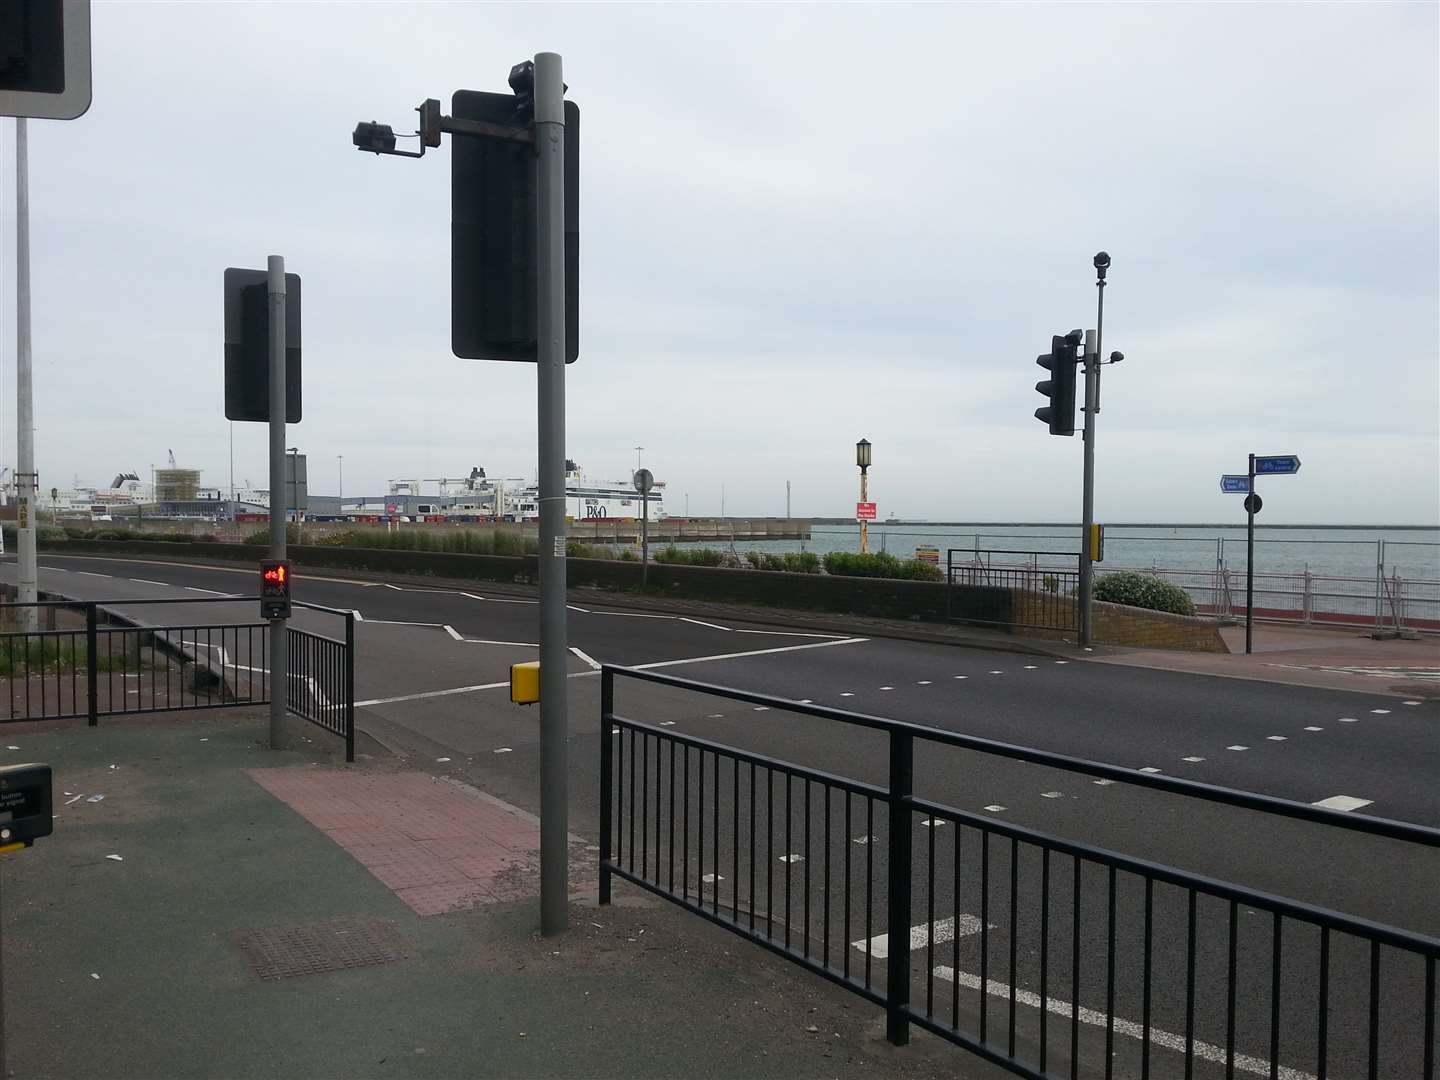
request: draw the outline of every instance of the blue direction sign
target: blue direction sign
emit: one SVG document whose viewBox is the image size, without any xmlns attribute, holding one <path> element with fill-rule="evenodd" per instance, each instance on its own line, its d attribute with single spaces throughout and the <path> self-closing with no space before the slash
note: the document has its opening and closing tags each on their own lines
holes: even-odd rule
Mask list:
<svg viewBox="0 0 1440 1080">
<path fill-rule="evenodd" d="M 1244 474 L 1240 475 L 1221 475 L 1220 482 L 1221 491 L 1225 493 L 1235 493 L 1248 494 L 1250 490 L 1249 476 Z"/>
<path fill-rule="evenodd" d="M 1258 455 L 1255 459 L 1255 471 L 1256 475 L 1271 474 L 1294 474 L 1299 472 L 1301 462 L 1297 455 L 1274 455 L 1262 457 Z"/>
</svg>

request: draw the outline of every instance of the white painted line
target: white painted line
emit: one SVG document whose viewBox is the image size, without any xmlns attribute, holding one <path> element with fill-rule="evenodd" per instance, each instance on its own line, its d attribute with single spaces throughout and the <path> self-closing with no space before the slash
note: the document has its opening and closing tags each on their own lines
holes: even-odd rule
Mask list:
<svg viewBox="0 0 1440 1080">
<path fill-rule="evenodd" d="M 361 612 L 357 609 L 350 609 L 356 622 L 363 622 L 364 618 Z"/>
<path fill-rule="evenodd" d="M 509 753 L 513 752 L 512 748 L 506 747 L 502 747 L 494 750 L 493 753 L 496 754 L 502 754 Z"/>
<path fill-rule="evenodd" d="M 1162 770 L 1156 767 L 1149 766 L 1143 767 L 1138 770 L 1143 773 L 1153 774 L 1162 772 Z"/>
<path fill-rule="evenodd" d="M 1007 808 L 997 804 L 992 804 L 984 807 L 985 810 L 991 812 L 1002 812 Z"/>
<path fill-rule="evenodd" d="M 853 692 L 843 692 L 839 695 L 842 697 L 850 697 L 855 696 Z"/>
<path fill-rule="evenodd" d="M 1245 751 L 1249 749 L 1249 746 L 1240 745 L 1231 745 L 1226 747 L 1227 750 L 1236 751 Z"/>
<path fill-rule="evenodd" d="M 852 839 L 852 843 L 864 846 L 874 842 L 878 842 L 878 837 L 872 836 L 860 836 Z"/>
<path fill-rule="evenodd" d="M 964 680 L 969 677 L 966 675 L 956 675 L 952 677 L 957 680 Z"/>
<path fill-rule="evenodd" d="M 758 712 L 769 711 L 769 707 L 763 706 L 754 706 L 752 711 Z"/>
<path fill-rule="evenodd" d="M 594 670 L 599 670 L 602 665 L 582 650 L 575 646 L 571 646 L 569 651 Z"/>
<path fill-rule="evenodd" d="M 660 726 L 676 726 L 677 721 L 670 720 L 665 721 L 661 721 Z"/>
<path fill-rule="evenodd" d="M 1307 726 L 1303 729 L 1310 732 L 1318 732 L 1325 730 L 1321 727 L 1317 726 Z"/>
<path fill-rule="evenodd" d="M 1345 723 L 1354 723 L 1358 722 L 1358 718 L 1350 717 L 1340 717 L 1342 718 L 1337 718 L 1338 722 Z"/>
<path fill-rule="evenodd" d="M 999 675 L 1005 673 L 1001 670 L 992 670 L 987 673 L 994 675 Z"/>
<path fill-rule="evenodd" d="M 1053 663 L 1060 665 L 1064 665 L 1069 663 L 1070 661 L 1058 660 Z"/>
<path fill-rule="evenodd" d="M 649 663 L 635 666 L 637 670 L 649 670 L 658 668 L 773 654 L 867 642 L 869 639 L 861 637 L 834 639 L 791 646 L 784 646 L 772 648 Z"/>
<path fill-rule="evenodd" d="M 428 622 L 421 622 L 398 620 L 385 620 L 373 619 L 368 621 L 373 625 L 392 625 L 409 626 L 425 628 L 441 628 L 443 624 Z"/>
<path fill-rule="evenodd" d="M 652 619 L 673 620 L 677 617 L 670 615 L 666 615 L 621 611 L 600 611 L 591 613 L 608 616 L 621 617 L 630 617 Z"/>
<path fill-rule="evenodd" d="M 891 691 L 895 688 L 892 686 L 882 686 L 878 688 L 882 691 Z"/>
<path fill-rule="evenodd" d="M 461 638 L 465 643 L 476 644 L 481 644 L 522 648 L 529 648 L 538 649 L 540 644 L 536 643 L 483 639 L 477 639 Z"/>
<path fill-rule="evenodd" d="M 220 591 L 191 586 L 184 586 L 185 591 L 190 591 L 208 595 L 223 596 L 229 596 L 230 594 Z"/>
<path fill-rule="evenodd" d="M 930 685 L 933 683 L 929 680 L 919 680 L 916 685 Z"/>
<path fill-rule="evenodd" d="M 1384 715 L 1389 714 L 1391 710 L 1387 709 L 1381 709 L 1377 708 L 1369 711 L 1373 714 L 1380 715 Z"/>
<path fill-rule="evenodd" d="M 707 714 L 706 718 L 711 719 L 724 718 L 724 713 L 716 713 L 714 714 Z"/>
<path fill-rule="evenodd" d="M 1050 791 L 1042 793 L 1042 797 L 1050 799 L 1054 799 L 1063 798 L 1063 793 L 1059 791 Z"/>
<path fill-rule="evenodd" d="M 702 881 L 706 883 L 714 883 L 725 880 L 723 875 L 712 874 L 703 874 Z"/>
<path fill-rule="evenodd" d="M 1048 1012 L 1067 1017 L 1075 1015 L 1082 1024 L 1105 1028 L 1109 1019 L 1106 1013 L 1082 1007 L 1076 1009 L 1070 1002 L 1049 996 L 1043 1003 Z M 939 980 L 955 982 L 968 989 L 979 990 L 982 984 L 978 976 L 958 971 L 946 965 L 937 965 L 931 973 Z M 1151 1026 L 1149 1036 L 1151 1045 L 1183 1053 L 1188 1045 L 1185 1037 Z M 1271 1076 L 1271 1062 L 1236 1052 L 1234 1059 L 1235 1069 L 1261 1076 Z M 1219 1064 L 1226 1064 L 1227 1052 L 1224 1048 L 1195 1039 L 1192 1045 L 1195 1057 Z M 1145 1028 L 1139 1023 L 1114 1016 L 1112 1028 L 1115 1032 L 1137 1040 L 1144 1040 Z M 1017 1002 L 1033 1008 L 1041 1008 L 1042 1000 L 1038 994 L 1017 987 L 1013 991 Z M 1317 1080 L 1313 1075 L 1281 1065 L 1274 1072 L 1282 1080 Z M 985 992 L 991 996 L 1007 998 L 1013 993 L 1009 985 L 992 979 L 986 981 Z"/>
<path fill-rule="evenodd" d="M 725 632 L 733 632 L 731 628 L 687 617 L 679 617 L 678 621 L 685 622 Z"/>
<path fill-rule="evenodd" d="M 133 579 L 128 579 L 133 582 L 164 587 L 168 587 L 168 583 L 164 583 L 146 579 Z"/>
<path fill-rule="evenodd" d="M 466 693 L 509 686 L 508 681 L 500 682 L 418 693 L 387 698 L 365 700 L 356 702 L 356 707 L 363 707 L 407 701 L 427 699 Z"/>
<path fill-rule="evenodd" d="M 567 610 L 583 613 L 591 613 L 589 609 L 587 609 L 573 605 L 567 605 Z"/>
<path fill-rule="evenodd" d="M 1207 760 L 1203 757 L 1197 756 L 1187 756 L 1180 759 L 1186 762 L 1193 763 L 1199 763 Z"/>
<path fill-rule="evenodd" d="M 1024 665 L 1024 670 L 1037 670 L 1037 665 Z"/>
<path fill-rule="evenodd" d="M 1346 795 L 1336 795 L 1312 803 L 1313 806 L 1345 812 L 1352 811 L 1372 804 L 1373 800 L 1363 799 Z"/>
<path fill-rule="evenodd" d="M 800 704 L 804 704 L 806 705 L 814 703 L 811 699 L 799 699 L 798 702 Z"/>
<path fill-rule="evenodd" d="M 1097 779 L 1092 781 L 1093 784 L 1099 786 L 1109 786 L 1113 785 L 1115 781 L 1108 779 Z"/>
<path fill-rule="evenodd" d="M 795 863 L 804 861 L 804 856 L 801 854 L 786 854 L 777 858 L 777 861 L 784 863 Z"/>
<path fill-rule="evenodd" d="M 1287 741 L 1287 737 L 1277 735 L 1267 736 L 1267 741 Z"/>
<path fill-rule="evenodd" d="M 105 578 L 111 577 L 112 575 L 102 573 L 85 571 L 74 571 L 78 574 L 86 576 L 93 576 Z"/>
<path fill-rule="evenodd" d="M 479 601 L 484 601 L 487 599 L 482 596 L 468 592 L 459 592 L 461 596 Z"/>
<path fill-rule="evenodd" d="M 946 826 L 948 823 L 945 819 L 925 818 L 920 821 L 921 826 L 926 827 L 932 827 L 937 828 Z"/>
<path fill-rule="evenodd" d="M 1407 706 L 1418 706 L 1422 704 L 1422 701 L 1414 700 L 1407 700 L 1402 703 Z"/>
<path fill-rule="evenodd" d="M 452 639 L 459 641 L 464 640 L 462 635 L 452 626 L 448 624 L 444 624 L 442 627 Z"/>
<path fill-rule="evenodd" d="M 774 636 L 783 636 L 824 639 L 832 639 L 841 638 L 846 635 L 811 632 L 802 632 L 770 630 L 740 629 L 732 632 L 744 634 L 758 634 Z"/>
<path fill-rule="evenodd" d="M 930 923 L 912 926 L 909 931 L 909 947 L 911 951 L 924 948 L 930 943 L 933 925 L 933 943 L 938 945 L 950 942 L 957 937 L 957 924 L 953 916 Z M 882 934 L 869 938 L 851 942 L 851 946 L 861 953 L 867 953 L 876 959 L 887 959 L 889 954 L 889 934 Z M 958 927 L 958 937 L 965 937 L 978 933 L 981 928 L 980 920 L 967 913 L 961 913 Z"/>
<path fill-rule="evenodd" d="M 382 587 L 398 591 L 403 591 L 399 586 L 388 583 L 377 583 L 371 582 L 369 583 L 365 583 L 360 586 L 365 588 L 378 587 Z"/>
</svg>

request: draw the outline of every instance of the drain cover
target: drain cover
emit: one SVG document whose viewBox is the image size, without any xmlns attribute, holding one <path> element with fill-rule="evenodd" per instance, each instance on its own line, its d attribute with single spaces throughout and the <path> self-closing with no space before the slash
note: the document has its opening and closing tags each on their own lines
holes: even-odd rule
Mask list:
<svg viewBox="0 0 1440 1080">
<path fill-rule="evenodd" d="M 386 963 L 408 958 L 409 953 L 396 925 L 388 920 L 345 917 L 309 924 L 244 931 L 238 935 L 238 945 L 257 976 L 263 980 L 275 980 Z"/>
</svg>

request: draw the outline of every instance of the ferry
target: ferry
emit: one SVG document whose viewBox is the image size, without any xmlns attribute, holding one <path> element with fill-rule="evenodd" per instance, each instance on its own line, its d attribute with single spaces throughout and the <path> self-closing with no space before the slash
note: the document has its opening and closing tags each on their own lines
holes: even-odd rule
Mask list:
<svg viewBox="0 0 1440 1080">
<path fill-rule="evenodd" d="M 566 476 L 565 515 L 575 520 L 594 521 L 636 519 L 642 517 L 642 498 L 635 489 L 633 480 L 604 482 L 589 480 L 576 463 L 566 459 Z M 539 494 L 537 485 L 530 484 L 507 496 L 506 516 L 513 514 L 516 521 L 536 521 L 539 517 Z M 663 505 L 665 482 L 655 481 L 649 494 L 648 517 L 653 521 L 666 517 Z"/>
</svg>

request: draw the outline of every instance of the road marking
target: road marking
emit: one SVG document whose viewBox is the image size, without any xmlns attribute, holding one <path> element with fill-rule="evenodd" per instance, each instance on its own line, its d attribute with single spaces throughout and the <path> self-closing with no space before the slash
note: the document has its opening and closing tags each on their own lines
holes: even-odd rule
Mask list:
<svg viewBox="0 0 1440 1080">
<path fill-rule="evenodd" d="M 707 714 L 706 718 L 711 719 L 723 718 L 725 714 L 721 713 L 715 713 L 713 714 Z M 807 704 L 808 702 L 802 702 Z"/>
<path fill-rule="evenodd" d="M 79 571 L 74 571 L 78 574 L 86 576 L 93 576 L 105 578 L 111 577 L 112 575 L 97 572 Z"/>
<path fill-rule="evenodd" d="M 1064 665 L 1069 663 L 1070 661 L 1058 660 L 1053 663 L 1060 665 Z"/>
<path fill-rule="evenodd" d="M 1346 723 L 1354 723 L 1358 722 L 1358 718 L 1348 717 L 1340 717 L 1342 718 L 1337 718 L 1337 722 Z"/>
<path fill-rule="evenodd" d="M 926 818 L 921 820 L 920 824 L 924 827 L 944 827 L 948 822 L 944 819 Z"/>
<path fill-rule="evenodd" d="M 573 605 L 567 605 L 567 610 L 570 610 L 582 613 L 591 613 L 589 609 L 587 609 Z"/>
<path fill-rule="evenodd" d="M 388 583 L 377 583 L 372 582 L 363 584 L 360 586 L 366 588 L 377 587 L 382 587 L 398 591 L 404 591 L 400 586 Z"/>
<path fill-rule="evenodd" d="M 571 646 L 569 651 L 589 666 L 592 670 L 599 670 L 602 665 L 582 650 L 575 646 Z"/>
<path fill-rule="evenodd" d="M 925 947 L 930 943 L 933 926 L 933 943 L 937 945 L 947 943 L 955 939 L 957 935 L 957 924 L 955 918 L 949 917 L 934 922 L 912 926 L 909 931 L 909 947 L 911 951 Z M 875 959 L 887 959 L 889 954 L 889 934 L 881 934 L 876 936 L 851 942 L 851 946 L 861 953 L 867 953 Z M 958 926 L 958 936 L 963 937 L 978 933 L 981 928 L 980 920 L 967 913 L 962 913 Z"/>
<path fill-rule="evenodd" d="M 1325 730 L 1321 727 L 1317 726 L 1306 726 L 1304 730 L 1312 732 L 1318 732 Z"/>
<path fill-rule="evenodd" d="M 991 812 L 1002 812 L 1007 808 L 997 804 L 992 804 L 984 807 L 985 810 Z"/>
<path fill-rule="evenodd" d="M 919 680 L 916 685 L 930 685 L 933 683 L 929 680 Z"/>
<path fill-rule="evenodd" d="M 1191 763 L 1199 763 L 1206 760 L 1204 757 L 1196 756 L 1186 756 L 1180 760 Z"/>
<path fill-rule="evenodd" d="M 1150 766 L 1139 768 L 1138 772 L 1153 774 L 1162 772 L 1162 770 L 1156 767 Z"/>
<path fill-rule="evenodd" d="M 356 707 L 363 707 L 449 696 L 499 688 L 509 688 L 509 680 L 502 682 L 497 682 L 403 695 L 386 698 L 372 699 L 355 702 Z M 572 673 L 568 677 L 593 674 L 592 672 Z"/>
<path fill-rule="evenodd" d="M 168 583 L 164 583 L 147 579 L 133 579 L 128 579 L 133 582 L 164 587 L 168 587 Z"/>
<path fill-rule="evenodd" d="M 1092 781 L 1092 783 L 1098 786 L 1109 786 L 1113 785 L 1115 781 L 1108 779 L 1097 779 Z"/>
<path fill-rule="evenodd" d="M 351 613 L 352 613 L 356 622 L 363 622 L 364 618 L 361 612 L 357 609 L 351 609 Z"/>
<path fill-rule="evenodd" d="M 468 592 L 460 592 L 458 595 L 479 601 L 484 601 L 487 599 L 482 596 Z"/>
<path fill-rule="evenodd" d="M 1003 670 L 992 670 L 987 673 L 992 675 L 996 675 L 1003 674 Z"/>
<path fill-rule="evenodd" d="M 1287 741 L 1287 737 L 1277 735 L 1267 736 L 1267 741 Z"/>
<path fill-rule="evenodd" d="M 1024 665 L 1024 670 L 1037 670 L 1037 665 Z"/>
<path fill-rule="evenodd" d="M 1083 1007 L 1076 1008 L 1072 1003 L 1053 997 L 1049 997 L 1042 1003 L 1048 1012 L 1067 1017 L 1075 1015 L 1082 1024 L 1106 1028 L 1108 1022 L 1113 1022 L 1113 1031 L 1143 1042 L 1146 1029 L 1139 1023 L 1118 1017 L 1111 1019 L 1105 1013 Z M 968 989 L 979 990 L 982 983 L 977 975 L 957 971 L 946 965 L 938 965 L 931 971 L 935 978 L 956 983 Z M 1149 1031 L 1150 1044 L 1182 1053 L 1186 1051 L 1187 1041 L 1185 1037 L 1152 1026 Z M 1235 1069 L 1262 1076 L 1272 1075 L 1269 1061 L 1236 1052 L 1234 1059 Z M 1194 1056 L 1219 1064 L 1226 1064 L 1228 1052 L 1223 1048 L 1197 1039 L 1192 1042 Z M 1312 1075 L 1293 1068 L 1278 1066 L 1273 1074 L 1283 1080 L 1317 1080 Z M 1017 1002 L 1033 1008 L 1041 1008 L 1042 1000 L 1038 994 L 1016 987 L 1013 992 Z M 989 996 L 1009 998 L 1013 990 L 1009 985 L 991 979 L 986 981 L 985 991 Z"/>
<path fill-rule="evenodd" d="M 733 632 L 731 628 L 688 617 L 679 617 L 678 621 L 685 622 L 725 632 Z"/>
<path fill-rule="evenodd" d="M 800 704 L 813 704 L 812 699 L 799 699 L 798 702 Z"/>
<path fill-rule="evenodd" d="M 509 753 L 513 752 L 512 748 L 508 747 L 502 747 L 491 751 L 495 754 L 502 754 Z"/>
<path fill-rule="evenodd" d="M 1313 806 L 1344 812 L 1352 811 L 1373 804 L 1373 800 L 1363 799 L 1346 795 L 1336 795 L 1312 803 Z"/>
<path fill-rule="evenodd" d="M 801 632 L 770 630 L 738 629 L 731 632 L 745 634 L 754 634 L 824 639 L 832 639 L 844 637 L 846 635 L 812 632 Z"/>
<path fill-rule="evenodd" d="M 1249 746 L 1239 745 L 1231 745 L 1226 747 L 1227 750 L 1236 751 L 1245 751 L 1249 749 Z"/>
<path fill-rule="evenodd" d="M 184 590 L 205 594 L 219 596 L 230 596 L 231 594 L 225 592 L 209 589 L 191 586 L 183 586 Z"/>
<path fill-rule="evenodd" d="M 1418 706 L 1422 704 L 1422 701 L 1414 700 L 1407 700 L 1402 703 L 1407 706 Z"/>
<path fill-rule="evenodd" d="M 739 652 L 657 662 L 634 666 L 638 670 L 648 670 L 665 667 L 781 653 L 868 642 L 869 638 L 853 637 L 813 642 L 799 645 L 775 647 L 766 649 L 743 651 Z"/>
<path fill-rule="evenodd" d="M 794 863 L 804 861 L 804 856 L 801 854 L 787 854 L 778 857 L 777 861 L 784 863 Z"/>
<path fill-rule="evenodd" d="M 662 721 L 660 726 L 676 726 L 677 722 L 672 720 Z"/>
<path fill-rule="evenodd" d="M 755 706 L 752 711 L 758 712 L 769 711 L 769 707 L 763 706 Z"/>
<path fill-rule="evenodd" d="M 1390 709 L 1381 709 L 1377 708 L 1369 711 L 1373 714 L 1380 715 L 1385 715 L 1390 713 Z"/>
<path fill-rule="evenodd" d="M 702 881 L 706 883 L 714 883 L 725 880 L 724 876 L 715 874 L 703 874 Z"/>
<path fill-rule="evenodd" d="M 855 696 L 853 692 L 843 692 L 839 695 L 842 697 L 850 697 Z"/>
<path fill-rule="evenodd" d="M 892 686 L 881 686 L 878 690 L 885 691 L 891 691 L 895 688 Z"/>
<path fill-rule="evenodd" d="M 1042 793 L 1042 797 L 1050 799 L 1054 799 L 1063 798 L 1063 793 L 1059 791 L 1050 791 Z"/>
<path fill-rule="evenodd" d="M 452 626 L 448 624 L 444 624 L 442 627 L 454 640 L 459 641 L 464 640 L 462 635 Z"/>
<path fill-rule="evenodd" d="M 963 680 L 969 677 L 966 675 L 956 675 L 952 677 L 957 680 Z"/>
</svg>

